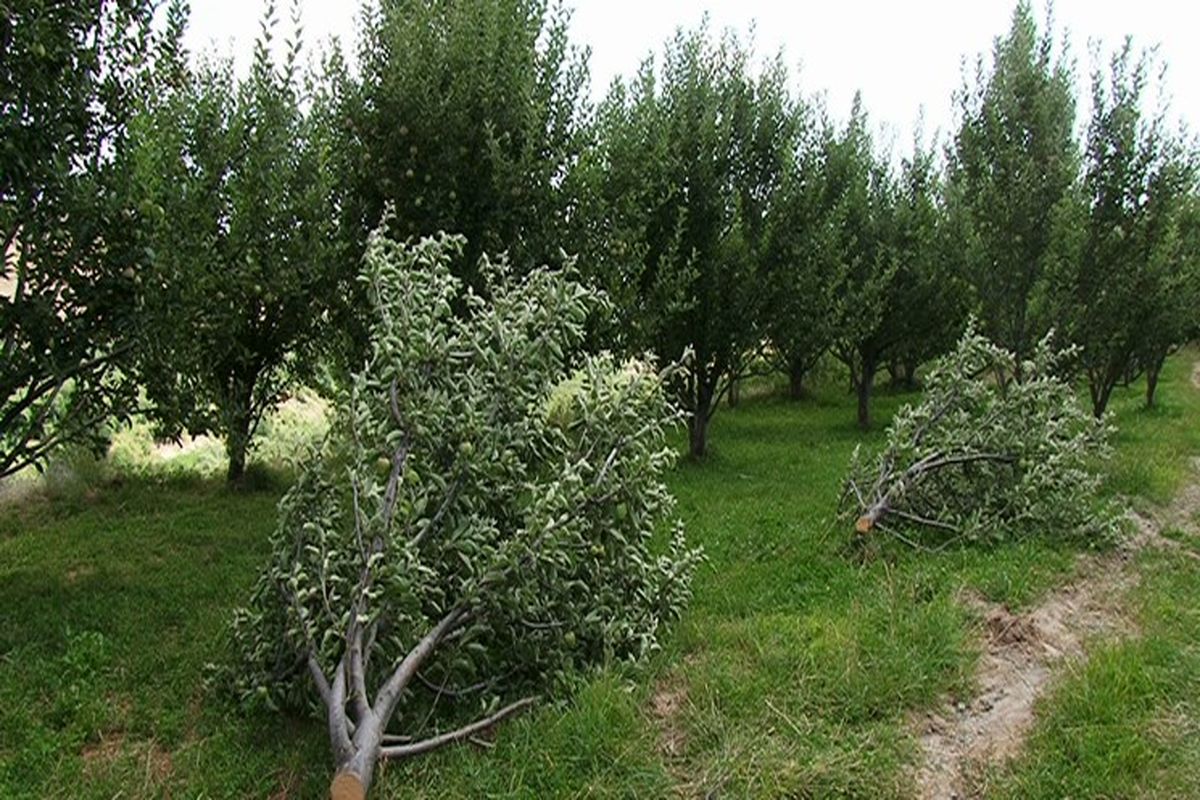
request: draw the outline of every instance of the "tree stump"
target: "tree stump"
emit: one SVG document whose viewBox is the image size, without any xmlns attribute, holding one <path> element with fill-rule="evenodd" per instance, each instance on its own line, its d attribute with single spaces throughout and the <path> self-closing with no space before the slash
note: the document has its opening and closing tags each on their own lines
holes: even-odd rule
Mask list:
<svg viewBox="0 0 1200 800">
<path fill-rule="evenodd" d="M 365 788 L 357 776 L 347 772 L 340 772 L 335 776 L 330 789 L 330 800 L 365 800 Z"/>
</svg>

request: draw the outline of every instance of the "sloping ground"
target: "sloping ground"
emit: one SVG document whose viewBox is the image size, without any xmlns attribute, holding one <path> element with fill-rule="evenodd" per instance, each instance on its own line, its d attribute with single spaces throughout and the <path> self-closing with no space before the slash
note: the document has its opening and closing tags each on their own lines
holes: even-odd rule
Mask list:
<svg viewBox="0 0 1200 800">
<path fill-rule="evenodd" d="M 982 654 L 978 668 L 976 693 L 968 700 L 952 701 L 939 710 L 914 716 L 911 723 L 919 737 L 922 760 L 915 775 L 919 796 L 931 800 L 953 800 L 980 795 L 977 776 L 1017 755 L 1035 721 L 1035 704 L 1046 693 L 1064 662 L 1086 660 L 1088 644 L 1101 638 L 1137 636 L 1136 624 L 1126 609 L 1126 596 L 1139 580 L 1135 555 L 1147 548 L 1162 548 L 1200 562 L 1200 555 L 1162 534 L 1169 529 L 1197 533 L 1196 519 L 1200 509 L 1200 459 L 1191 459 L 1192 476 L 1170 505 L 1149 515 L 1130 513 L 1134 534 L 1117 550 L 1103 556 L 1080 556 L 1077 577 L 1049 594 L 1033 608 L 1018 614 L 974 595 L 963 599 L 981 621 Z M 1200 391 L 1200 362 L 1196 363 L 1191 376 L 1192 387 Z"/>
</svg>

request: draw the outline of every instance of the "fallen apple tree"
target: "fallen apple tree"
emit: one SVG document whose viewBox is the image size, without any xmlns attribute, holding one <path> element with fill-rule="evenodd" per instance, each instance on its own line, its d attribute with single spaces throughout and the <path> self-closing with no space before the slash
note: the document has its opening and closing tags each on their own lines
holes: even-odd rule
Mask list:
<svg viewBox="0 0 1200 800">
<path fill-rule="evenodd" d="M 900 409 L 890 426 L 883 451 L 871 459 L 856 448 L 842 500 L 843 515 L 853 520 L 860 538 L 878 529 L 917 547 L 940 549 L 965 540 L 995 539 L 1035 532 L 1054 532 L 1071 535 L 1104 535 L 1114 532 L 1117 516 L 1096 494 L 1101 479 L 1095 468 L 1108 454 L 1108 424 L 1097 420 L 1080 406 L 1071 386 L 1058 374 L 1070 351 L 1054 351 L 1047 336 L 1018 372 L 1013 355 L 980 335 L 973 321 L 953 352 L 936 362 L 929 371 L 922 401 Z"/>
<path fill-rule="evenodd" d="M 297 483 L 282 500 L 270 563 L 232 627 L 236 659 L 222 672 L 243 702 L 323 708 L 336 761 L 333 798 L 363 798 L 380 760 L 409 757 L 471 738 L 533 704 L 539 695 L 565 689 L 582 669 L 611 660 L 637 658 L 655 648 L 661 625 L 681 613 L 700 553 L 688 548 L 662 477 L 674 457 L 664 438 L 680 417 L 663 387 L 664 377 L 650 361 L 619 362 L 609 355 L 581 356 L 569 367 L 583 340 L 587 315 L 603 302 L 568 273 L 540 269 L 517 279 L 500 263 L 482 262 L 486 299 L 463 287 L 447 267 L 463 240 L 445 236 L 403 246 L 376 232 L 369 243 L 363 275 L 373 309 L 370 362 L 353 380 L 328 443 L 304 465 Z"/>
</svg>

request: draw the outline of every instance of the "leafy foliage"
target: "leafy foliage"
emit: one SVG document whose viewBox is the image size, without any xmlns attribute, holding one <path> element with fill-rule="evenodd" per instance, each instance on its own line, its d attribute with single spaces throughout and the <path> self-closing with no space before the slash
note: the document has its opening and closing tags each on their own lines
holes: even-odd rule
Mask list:
<svg viewBox="0 0 1200 800">
<path fill-rule="evenodd" d="M 583 147 L 579 128 L 586 106 L 587 67 L 582 52 L 568 41 L 569 12 L 557 0 L 492 0 L 464 3 L 447 0 L 381 0 L 366 4 L 359 56 L 361 78 L 342 70 L 334 73 L 342 139 L 349 172 L 344 178 L 351 188 L 346 211 L 360 241 L 380 220 L 386 206 L 394 208 L 392 234 L 402 237 L 428 236 L 445 231 L 465 236 L 464 254 L 455 264 L 456 272 L 476 288 L 474 270 L 483 252 L 507 252 L 514 266 L 526 270 L 538 264 L 559 262 L 570 200 L 561 187 Z"/>
<path fill-rule="evenodd" d="M 368 785 L 379 743 L 368 740 L 367 687 L 379 686 L 370 716 L 385 728 L 396 706 L 409 729 L 420 725 L 418 696 L 464 696 L 484 713 L 501 697 L 562 687 L 578 669 L 612 659 L 638 658 L 656 647 L 661 622 L 677 617 L 690 593 L 690 577 L 699 554 L 687 547 L 662 476 L 674 458 L 663 438 L 679 418 L 652 363 L 596 354 L 572 369 L 590 309 L 600 301 L 571 275 L 540 268 L 519 279 L 506 261 L 480 263 L 479 272 L 490 300 L 461 285 L 449 266 L 462 250 L 462 239 L 443 236 L 407 247 L 379 233 L 369 241 L 364 276 L 373 311 L 371 360 L 344 397 L 334 440 L 310 462 L 281 504 L 271 563 L 232 628 L 238 655 L 234 686 L 243 699 L 293 705 L 312 695 L 303 667 L 330 680 L 333 690 L 317 681 L 329 712 L 339 766 Z M 339 742 L 346 698 L 336 696 L 346 669 L 358 677 L 351 685 L 357 721 L 353 742 Z M 656 556 L 651 542 L 669 535 L 669 548 Z"/>
<path fill-rule="evenodd" d="M 1062 213 L 1077 175 L 1079 158 L 1073 134 L 1075 99 L 1070 62 L 1055 50 L 1052 27 L 1039 34 L 1028 0 L 1021 0 L 1015 8 L 1009 33 L 995 42 L 990 70 L 978 64 L 973 86 L 964 86 L 959 97 L 962 122 L 950 154 L 949 183 L 960 243 L 954 251 L 975 291 L 983 332 L 1016 355 L 1018 369 L 1051 324 L 1044 307 L 1045 275 L 1066 221 Z"/>
<path fill-rule="evenodd" d="M 134 174 L 145 220 L 143 234 L 152 265 L 144 279 L 150 286 L 143 311 L 146 336 L 139 350 L 139 373 L 164 432 L 219 433 L 225 437 L 231 482 L 239 481 L 258 423 L 297 379 L 312 378 L 331 309 L 342 288 L 351 283 L 344 252 L 337 250 L 334 187 L 328 145 L 314 115 L 305 115 L 298 68 L 299 42 L 292 41 L 281 69 L 274 65 L 269 49 L 276 22 L 273 7 L 268 5 L 249 77 L 235 83 L 230 63 L 204 64 L 192 73 L 181 66 L 179 84 L 155 98 L 135 122 Z"/>
<path fill-rule="evenodd" d="M 130 333 L 135 323 L 135 268 L 140 258 L 131 234 L 135 214 L 129 204 L 125 175 L 128 121 L 133 101 L 150 79 L 159 50 L 172 48 L 177 27 L 154 36 L 150 25 L 155 5 L 151 0 L 57 3 L 16 0 L 4 3 L 0 21 L 0 289 L 0 478 L 29 465 L 40 465 L 56 446 L 74 441 L 101 444 L 100 426 L 110 414 L 128 408 L 133 389 L 117 370 L 129 354 Z"/>
<path fill-rule="evenodd" d="M 1181 229 L 1186 199 L 1196 189 L 1197 167 L 1195 156 L 1166 128 L 1165 108 L 1152 110 L 1145 107 L 1146 88 L 1153 63 L 1147 53 L 1136 58 L 1130 41 L 1112 56 L 1107 76 L 1099 68 L 1093 77 L 1092 118 L 1088 132 L 1082 193 L 1075 208 L 1077 233 L 1061 245 L 1065 252 L 1052 276 L 1055 306 L 1069 340 L 1079 346 L 1079 363 L 1088 383 L 1094 412 L 1101 416 L 1117 383 L 1144 369 L 1156 374 L 1169 349 L 1184 343 L 1197 298 L 1192 275 L 1196 253 L 1190 253 Z"/>
<path fill-rule="evenodd" d="M 730 379 L 744 369 L 746 352 L 757 345 L 763 296 L 759 286 L 767 214 L 791 153 L 794 122 L 782 62 L 774 60 L 757 77 L 751 74 L 750 54 L 730 33 L 714 43 L 706 25 L 692 32 L 679 31 L 667 46 L 659 69 L 649 59 L 629 87 L 617 81 L 598 113 L 598 145 L 581 171 L 587 184 L 582 200 L 591 229 L 589 259 L 601 282 L 615 297 L 625 346 L 634 350 L 648 347 L 666 360 L 691 352 L 680 397 L 688 414 L 692 455 L 705 455 L 707 426 Z"/>
<path fill-rule="evenodd" d="M 863 534 L 877 527 L 909 542 L 935 541 L 940 547 L 964 541 L 998 540 L 1030 534 L 1105 536 L 1115 531 L 1115 513 L 1098 499 L 1098 460 L 1108 456 L 1107 422 L 1095 419 L 1081 408 L 1070 385 L 1058 376 L 1071 351 L 1055 352 L 1046 336 L 1019 370 L 1013 354 L 986 340 L 971 323 L 955 350 L 930 368 L 922 401 L 899 410 L 888 430 L 886 446 L 875 458 L 854 451 L 843 506 Z"/>
</svg>

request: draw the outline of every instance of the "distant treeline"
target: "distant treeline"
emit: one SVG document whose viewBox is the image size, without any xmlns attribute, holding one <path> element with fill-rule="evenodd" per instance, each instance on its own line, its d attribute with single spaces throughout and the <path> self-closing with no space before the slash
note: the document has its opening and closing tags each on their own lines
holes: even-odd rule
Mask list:
<svg viewBox="0 0 1200 800">
<path fill-rule="evenodd" d="M 358 278 L 368 233 L 383 223 L 400 239 L 451 232 L 467 238 L 455 268 L 466 287 L 485 288 L 481 254 L 508 254 L 501 268 L 521 273 L 543 263 L 576 270 L 610 299 L 590 325 L 588 348 L 687 360 L 678 391 L 690 418 L 690 450 L 705 454 L 709 420 L 737 380 L 759 369 L 785 372 L 794 397 L 823 357 L 843 361 L 859 399 L 858 423 L 869 426 L 871 391 L 881 370 L 912 384 L 922 364 L 948 350 L 974 315 L 986 335 L 1024 360 L 1052 329 L 1058 345 L 1077 345 L 1072 363 L 1101 416 L 1114 387 L 1145 377 L 1149 404 L 1165 357 L 1195 335 L 1200 293 L 1200 209 L 1195 142 L 1150 101 L 1160 65 L 1128 41 L 1089 77 L 1091 119 L 1076 125 L 1080 82 L 1049 25 L 1039 26 L 1025 2 L 956 95 L 958 128 L 946 142 L 915 141 L 901 160 L 879 148 L 860 100 L 841 121 L 818 101 L 798 94 L 781 57 L 759 64 L 747 42 L 706 26 L 680 31 L 597 104 L 589 102 L 587 54 L 568 37 L 569 8 L 547 0 L 378 0 L 364 6 L 356 59 L 334 50 L 309 67 L 296 37 L 273 59 L 277 11 L 268 1 L 249 73 L 239 78 L 228 61 L 184 52 L 188 7 L 145 0 L 61 3 L 14 0 L 0 26 L 0 228 L 4 249 L 0 314 L 0 478 L 36 463 L 66 441 L 102 444 L 106 427 L 135 411 L 150 415 L 162 434 L 212 432 L 227 441 L 230 481 L 239 481 L 260 419 L 299 383 L 335 386 L 367 357 L 364 314 L 372 288 Z"/>
</svg>

